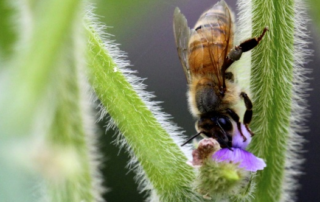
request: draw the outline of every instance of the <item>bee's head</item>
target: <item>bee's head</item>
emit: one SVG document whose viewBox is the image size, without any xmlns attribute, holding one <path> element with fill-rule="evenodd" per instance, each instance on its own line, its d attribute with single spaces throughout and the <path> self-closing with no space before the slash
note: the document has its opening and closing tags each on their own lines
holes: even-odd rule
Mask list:
<svg viewBox="0 0 320 202">
<path fill-rule="evenodd" d="M 208 137 L 211 137 L 217 140 L 220 144 L 221 148 L 231 148 L 232 144 L 232 135 L 231 137 L 233 127 L 229 117 L 219 114 L 208 114 L 201 116 L 201 117 L 196 123 L 196 128 L 199 133 L 203 134 Z"/>
</svg>

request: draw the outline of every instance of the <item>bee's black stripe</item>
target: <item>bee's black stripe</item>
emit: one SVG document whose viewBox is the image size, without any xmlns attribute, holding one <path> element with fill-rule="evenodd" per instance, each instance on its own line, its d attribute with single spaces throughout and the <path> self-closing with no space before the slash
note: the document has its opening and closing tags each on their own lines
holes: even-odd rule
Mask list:
<svg viewBox="0 0 320 202">
<path fill-rule="evenodd" d="M 190 53 L 200 48 L 203 48 L 216 46 L 220 48 L 222 48 L 227 44 L 223 43 L 211 43 L 207 44 L 201 44 L 192 48 L 190 51 Z"/>
<path fill-rule="evenodd" d="M 215 23 L 210 23 L 212 24 L 206 24 L 199 26 L 194 30 L 197 31 L 205 27 L 207 32 L 208 29 L 209 30 L 211 30 L 219 32 L 222 34 L 226 34 L 225 30 L 221 29 L 219 24 Z"/>
</svg>

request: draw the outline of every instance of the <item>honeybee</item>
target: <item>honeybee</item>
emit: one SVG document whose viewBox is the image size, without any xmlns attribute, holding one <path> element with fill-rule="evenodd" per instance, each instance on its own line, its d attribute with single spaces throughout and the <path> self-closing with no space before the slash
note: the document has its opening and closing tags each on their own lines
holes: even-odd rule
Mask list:
<svg viewBox="0 0 320 202">
<path fill-rule="evenodd" d="M 240 118 L 232 107 L 237 103 L 243 99 L 246 109 L 243 119 L 243 123 L 248 132 L 253 136 L 253 134 L 249 128 L 252 117 L 252 102 L 246 93 L 241 91 L 235 81 L 233 73 L 227 71 L 231 64 L 240 59 L 243 52 L 249 51 L 259 44 L 268 29 L 266 26 L 261 35 L 244 41 L 237 46 L 234 46 L 234 28 L 233 15 L 227 4 L 222 0 L 202 14 L 192 30 L 189 28 L 185 17 L 178 8 L 175 9 L 173 25 L 175 40 L 179 57 L 189 85 L 188 96 L 189 107 L 192 115 L 198 118 L 196 125 L 197 134 L 193 136 L 182 145 L 182 146 L 199 135 L 215 138 L 219 143 L 222 148 L 232 148 L 233 127 L 237 127 L 244 142 L 248 139 L 242 133 Z"/>
</svg>

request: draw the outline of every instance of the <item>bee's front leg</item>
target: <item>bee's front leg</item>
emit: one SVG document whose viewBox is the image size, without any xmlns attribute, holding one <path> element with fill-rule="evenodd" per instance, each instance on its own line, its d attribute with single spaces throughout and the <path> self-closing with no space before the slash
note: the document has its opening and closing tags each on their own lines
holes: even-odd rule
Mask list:
<svg viewBox="0 0 320 202">
<path fill-rule="evenodd" d="M 236 122 L 237 126 L 238 129 L 240 133 L 243 138 L 243 142 L 245 142 L 247 139 L 242 132 L 240 120 L 239 116 L 237 115 L 235 111 L 229 108 L 226 110 L 226 111 L 229 116 Z"/>
<path fill-rule="evenodd" d="M 228 54 L 224 61 L 223 66 L 222 64 L 223 80 L 223 86 L 221 87 L 222 89 L 222 94 L 226 93 L 225 92 L 226 87 L 225 80 L 225 73 L 228 68 L 234 63 L 232 62 L 239 60 L 241 57 L 243 52 L 245 52 L 249 51 L 258 45 L 264 36 L 266 32 L 267 30 L 268 32 L 268 27 L 265 27 L 262 33 L 259 37 L 253 37 L 255 38 L 248 39 L 240 44 L 239 46 L 235 46 Z"/>
<path fill-rule="evenodd" d="M 249 51 L 258 45 L 264 36 L 266 32 L 267 31 L 269 30 L 268 27 L 265 27 L 263 30 L 262 34 L 258 37 L 253 37 L 255 38 L 248 39 L 240 44 L 239 46 L 242 50 L 242 52 L 246 52 Z"/>
<path fill-rule="evenodd" d="M 251 50 L 258 45 L 264 36 L 266 32 L 267 30 L 268 32 L 268 27 L 265 27 L 262 33 L 259 37 L 255 37 L 250 39 L 248 39 L 242 42 L 239 46 L 235 46 L 229 53 L 227 57 L 231 60 L 234 61 L 239 60 L 243 52 L 246 52 Z"/>
<path fill-rule="evenodd" d="M 253 105 L 250 99 L 246 93 L 242 92 L 241 93 L 240 95 L 243 97 L 245 103 L 246 109 L 243 119 L 243 122 L 246 128 L 251 135 L 252 136 L 254 136 L 254 134 L 250 129 L 248 126 L 250 124 L 252 117 L 253 114 L 252 109 Z"/>
</svg>

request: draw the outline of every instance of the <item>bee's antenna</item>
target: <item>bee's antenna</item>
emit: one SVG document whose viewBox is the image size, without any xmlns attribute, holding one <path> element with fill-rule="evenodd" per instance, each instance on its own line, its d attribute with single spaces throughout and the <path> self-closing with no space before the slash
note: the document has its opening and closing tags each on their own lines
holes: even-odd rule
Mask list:
<svg viewBox="0 0 320 202">
<path fill-rule="evenodd" d="M 189 138 L 186 142 L 181 145 L 182 146 L 183 146 L 198 136 L 203 132 L 200 132 L 195 135 Z"/>
</svg>

